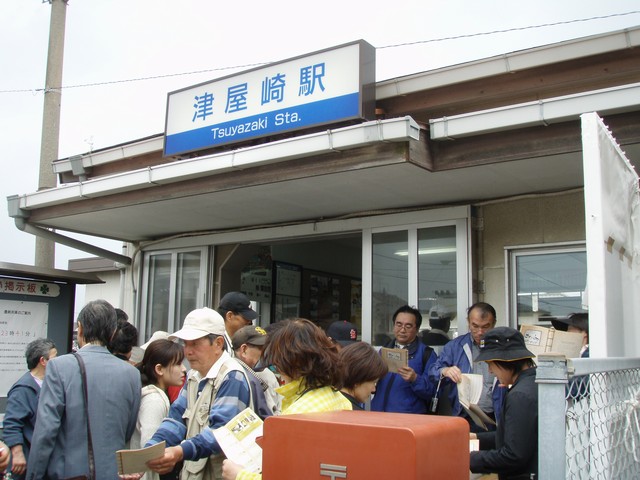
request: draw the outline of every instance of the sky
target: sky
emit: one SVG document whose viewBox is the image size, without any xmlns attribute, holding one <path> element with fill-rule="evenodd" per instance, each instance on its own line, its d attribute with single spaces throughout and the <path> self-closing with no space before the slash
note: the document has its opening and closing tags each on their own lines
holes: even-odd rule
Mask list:
<svg viewBox="0 0 640 480">
<path fill-rule="evenodd" d="M 524 49 L 640 25 L 640 2 L 636 0 L 541 0 L 534 2 L 507 0 L 469 1 L 397 0 L 386 2 L 327 0 L 321 2 L 279 1 L 218 2 L 210 0 L 70 0 L 67 7 L 62 97 L 59 159 L 164 132 L 166 93 L 254 67 L 362 39 L 376 47 L 376 81 L 408 75 Z M 0 162 L 0 262 L 34 265 L 35 237 L 18 230 L 7 213 L 6 196 L 37 191 L 45 75 L 51 6 L 43 0 L 4 1 L 0 2 L 0 135 L 3 153 Z M 56 244 L 56 268 L 67 269 L 69 260 L 91 256 L 84 252 Z M 120 253 L 118 241 L 68 235 Z M 509 32 L 473 35 L 505 30 Z"/>
</svg>

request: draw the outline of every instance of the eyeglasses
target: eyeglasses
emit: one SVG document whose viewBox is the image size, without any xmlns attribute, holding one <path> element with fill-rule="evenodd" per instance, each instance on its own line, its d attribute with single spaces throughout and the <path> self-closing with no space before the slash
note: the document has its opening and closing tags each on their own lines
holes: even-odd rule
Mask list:
<svg viewBox="0 0 640 480">
<path fill-rule="evenodd" d="M 402 330 L 409 331 L 415 328 L 415 325 L 413 324 L 405 324 L 398 322 L 397 321 L 394 325 L 395 328 L 399 330 Z"/>
</svg>

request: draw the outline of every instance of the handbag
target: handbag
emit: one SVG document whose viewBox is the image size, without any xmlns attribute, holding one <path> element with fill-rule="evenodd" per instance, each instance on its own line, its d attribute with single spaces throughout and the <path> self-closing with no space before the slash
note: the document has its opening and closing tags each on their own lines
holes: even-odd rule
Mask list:
<svg viewBox="0 0 640 480">
<path fill-rule="evenodd" d="M 87 386 L 86 371 L 84 362 L 79 354 L 73 351 L 73 353 L 79 365 L 81 376 L 84 401 L 84 406 L 87 422 L 88 457 L 89 465 L 89 475 L 82 475 L 66 478 L 63 480 L 95 480 L 95 467 L 94 456 L 90 426 L 88 407 L 88 399 Z"/>
</svg>

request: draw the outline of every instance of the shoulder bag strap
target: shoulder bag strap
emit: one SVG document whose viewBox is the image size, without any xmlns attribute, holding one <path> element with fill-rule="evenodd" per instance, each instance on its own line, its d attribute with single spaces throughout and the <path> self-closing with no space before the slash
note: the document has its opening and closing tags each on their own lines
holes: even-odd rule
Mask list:
<svg viewBox="0 0 640 480">
<path fill-rule="evenodd" d="M 468 343 L 464 343 L 463 346 L 463 350 L 469 362 L 470 367 L 470 371 L 467 373 L 473 373 L 474 369 L 473 355 L 472 354 L 471 348 Z"/>
<path fill-rule="evenodd" d="M 74 352 L 73 354 L 78 362 L 81 374 L 85 410 L 87 422 L 88 454 L 90 474 L 89 478 L 93 480 L 95 477 L 95 467 L 94 456 L 90 426 L 88 404 L 87 382 L 85 365 L 83 359 L 78 353 Z"/>
</svg>

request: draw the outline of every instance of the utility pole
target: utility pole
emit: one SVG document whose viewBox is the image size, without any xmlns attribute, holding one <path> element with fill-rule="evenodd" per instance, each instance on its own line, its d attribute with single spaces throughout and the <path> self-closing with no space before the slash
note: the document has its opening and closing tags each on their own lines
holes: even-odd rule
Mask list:
<svg viewBox="0 0 640 480">
<path fill-rule="evenodd" d="M 56 187 L 57 183 L 55 174 L 52 167 L 52 162 L 58 158 L 60 124 L 61 94 L 64 46 L 67 0 L 42 0 L 51 4 L 51 13 L 47 65 L 45 86 L 39 176 L 38 191 Z M 35 266 L 53 268 L 55 267 L 55 242 L 37 236 L 35 247 Z"/>
</svg>

